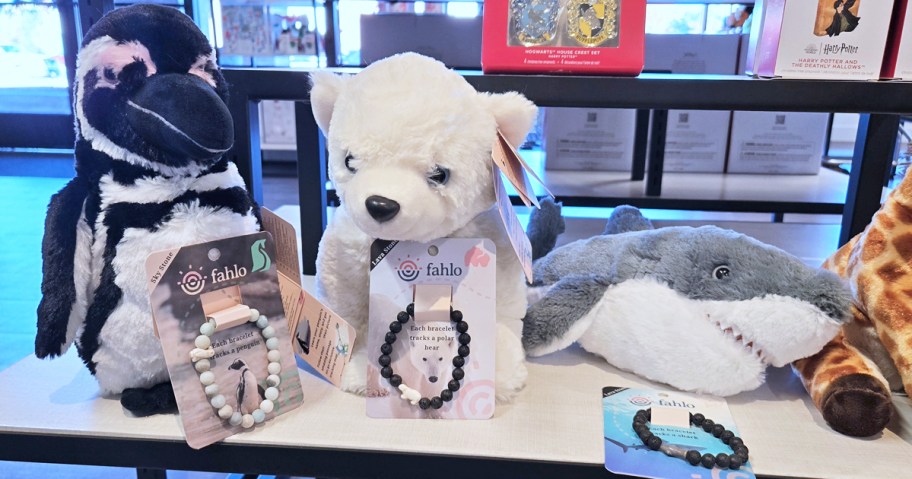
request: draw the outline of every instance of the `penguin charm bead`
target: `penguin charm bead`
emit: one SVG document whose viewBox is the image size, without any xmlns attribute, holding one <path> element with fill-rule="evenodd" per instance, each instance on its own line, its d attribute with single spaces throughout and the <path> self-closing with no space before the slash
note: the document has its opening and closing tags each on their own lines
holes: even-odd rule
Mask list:
<svg viewBox="0 0 912 479">
<path fill-rule="evenodd" d="M 194 341 L 195 348 L 190 353 L 191 361 L 199 375 L 200 382 L 211 405 L 216 411 L 219 418 L 227 420 L 231 426 L 240 426 L 246 429 L 250 428 L 265 421 L 266 415 L 274 410 L 275 404 L 279 397 L 279 390 L 281 367 L 281 355 L 278 349 L 278 342 L 274 328 L 269 325 L 267 317 L 260 314 L 258 310 L 250 308 L 249 322 L 257 325 L 266 344 L 269 375 L 266 380 L 267 386 L 264 394 L 265 398 L 260 402 L 259 407 L 248 414 L 244 414 L 239 410 L 235 410 L 228 402 L 227 398 L 219 392 L 219 388 L 215 381 L 214 372 L 210 370 L 211 366 L 209 359 L 215 355 L 210 338 L 217 330 L 216 320 L 210 316 L 200 327 L 200 334 Z"/>
</svg>

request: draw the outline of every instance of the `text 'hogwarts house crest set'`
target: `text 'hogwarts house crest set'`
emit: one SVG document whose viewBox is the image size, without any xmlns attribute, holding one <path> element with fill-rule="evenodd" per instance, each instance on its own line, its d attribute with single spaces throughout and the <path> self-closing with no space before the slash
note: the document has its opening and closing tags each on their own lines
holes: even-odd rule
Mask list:
<svg viewBox="0 0 912 479">
<path fill-rule="evenodd" d="M 366 415 L 382 418 L 489 419 L 498 404 L 521 402 L 528 377 L 525 357 L 551 354 L 575 343 L 620 369 L 687 392 L 606 388 L 603 392 L 606 449 L 635 457 L 663 457 L 660 470 L 623 467 L 624 473 L 654 475 L 670 469 L 691 475 L 698 468 L 749 473 L 749 451 L 722 401 L 704 395 L 730 396 L 763 385 L 767 366 L 793 365 L 829 426 L 846 435 L 871 436 L 892 418 L 891 389 L 912 392 L 912 325 L 908 302 L 894 290 L 907 278 L 900 253 L 908 249 L 912 180 L 897 187 L 865 232 L 837 252 L 819 269 L 745 235 L 711 226 L 656 228 L 634 207 L 617 207 L 602 235 L 554 248 L 564 227 L 559 205 L 532 195 L 531 172 L 511 145 L 520 145 L 536 119 L 537 107 L 519 93 L 482 94 L 438 61 L 410 52 L 378 61 L 353 76 L 314 71 L 308 84 L 314 119 L 327 140 L 329 174 L 341 201 L 319 244 L 315 296 L 302 289 L 293 229 L 252 201 L 235 165 L 225 157 L 235 134 L 225 101 L 228 89 L 207 40 L 189 18 L 173 9 L 146 4 L 117 9 L 94 24 L 82 42 L 75 81 L 76 175 L 50 202 L 43 245 L 44 272 L 35 351 L 40 358 L 59 356 L 73 343 L 104 394 L 119 395 L 122 406 L 136 417 L 179 410 L 188 443 L 197 449 L 242 431 L 260 428 L 305 401 L 296 355 L 341 390 L 365 397 Z M 543 2 L 528 0 L 496 10 L 503 44 L 518 48 L 623 48 L 626 29 L 642 21 L 644 2 L 613 0 L 555 2 L 561 11 L 542 9 Z M 845 36 L 874 21 L 850 1 L 818 23 L 824 33 Z M 501 174 L 533 211 L 526 234 L 513 211 Z"/>
</svg>

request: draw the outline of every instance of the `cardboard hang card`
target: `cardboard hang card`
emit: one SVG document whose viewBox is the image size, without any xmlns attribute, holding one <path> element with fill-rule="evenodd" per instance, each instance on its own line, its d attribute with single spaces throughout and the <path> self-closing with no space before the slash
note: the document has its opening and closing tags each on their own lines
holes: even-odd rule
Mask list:
<svg viewBox="0 0 912 479">
<path fill-rule="evenodd" d="M 493 415 L 495 402 L 494 379 L 496 299 L 496 249 L 491 239 L 444 238 L 429 243 L 376 241 L 372 244 L 371 255 L 368 355 L 367 414 L 376 418 L 414 418 L 487 419 Z M 458 354 L 460 335 L 450 317 L 450 307 L 462 312 L 470 336 L 469 353 L 462 368 L 464 376 L 451 399 L 438 409 L 420 409 L 418 399 L 439 397 L 453 379 L 454 359 Z M 382 378 L 377 360 L 382 354 L 381 348 L 398 316 L 410 304 L 414 304 L 414 318 L 405 322 L 392 345 L 390 366 L 406 388 L 392 386 L 387 378 Z"/>
<path fill-rule="evenodd" d="M 193 448 L 198 449 L 245 430 L 241 425 L 231 425 L 209 401 L 225 401 L 224 407 L 247 416 L 260 408 L 270 385 L 278 388 L 278 397 L 273 401 L 274 409 L 265 415 L 266 421 L 300 406 L 304 397 L 291 346 L 290 334 L 280 298 L 273 243 L 268 233 L 257 233 L 152 253 L 145 262 L 153 316 L 174 390 L 187 443 Z M 211 347 L 199 348 L 195 342 L 201 334 L 201 327 L 211 319 L 218 327 L 209 336 Z M 218 391 L 207 392 L 200 375 L 211 372 Z M 266 319 L 269 332 L 250 321 L 252 308 Z M 269 371 L 269 364 L 275 362 L 281 365 L 281 372 Z M 278 361 L 266 355 L 273 349 L 278 351 Z"/>
<path fill-rule="evenodd" d="M 693 466 L 681 458 L 668 456 L 660 451 L 649 450 L 632 427 L 634 416 L 638 410 L 651 409 L 650 431 L 663 440 L 663 446 L 687 450 L 696 450 L 702 454 L 732 453 L 731 448 L 716 437 L 700 428 L 690 424 L 690 413 L 700 413 L 741 437 L 726 401 L 717 397 L 668 390 L 613 387 L 603 387 L 602 393 L 605 463 L 605 468 L 616 474 L 652 478 L 714 479 L 755 479 L 749 460 L 737 470 Z"/>
<path fill-rule="evenodd" d="M 335 386 L 339 386 L 345 368 L 351 359 L 351 351 L 356 338 L 356 330 L 341 317 L 302 288 L 297 244 L 300 237 L 292 225 L 268 209 L 261 208 L 262 222 L 264 230 L 270 232 L 275 240 L 278 277 L 282 300 L 292 335 L 295 354 L 302 359 Z"/>
<path fill-rule="evenodd" d="M 496 139 L 492 149 L 493 170 L 495 193 L 495 201 L 512 247 L 521 265 L 528 282 L 533 282 L 531 245 L 522 226 L 517 217 L 499 173 L 503 171 L 503 175 L 508 180 L 517 192 L 520 198 L 527 207 L 540 207 L 527 174 L 531 174 L 549 196 L 553 197 L 552 193 L 545 188 L 543 181 L 536 175 L 532 169 L 521 157 L 515 149 L 504 137 L 498 129 Z"/>
</svg>

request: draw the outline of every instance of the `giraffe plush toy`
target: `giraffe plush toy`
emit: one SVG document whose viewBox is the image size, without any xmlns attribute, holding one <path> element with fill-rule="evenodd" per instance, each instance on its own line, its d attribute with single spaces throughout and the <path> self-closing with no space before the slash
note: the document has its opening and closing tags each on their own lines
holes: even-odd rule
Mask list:
<svg viewBox="0 0 912 479">
<path fill-rule="evenodd" d="M 840 249 L 824 263 L 824 268 L 829 269 L 848 281 L 853 297 L 852 311 L 854 320 L 846 324 L 838 336 L 814 356 L 795 362 L 794 367 L 824 418 L 834 430 L 847 435 L 864 437 L 879 433 L 891 419 L 893 411 L 890 391 L 905 388 L 906 393 L 912 395 L 912 176 L 907 176 L 890 195 L 865 230 Z"/>
</svg>

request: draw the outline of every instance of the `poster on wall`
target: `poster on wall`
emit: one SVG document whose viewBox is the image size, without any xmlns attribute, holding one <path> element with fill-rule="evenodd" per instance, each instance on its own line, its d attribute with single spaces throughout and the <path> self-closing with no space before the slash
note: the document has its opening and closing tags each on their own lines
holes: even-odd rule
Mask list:
<svg viewBox="0 0 912 479">
<path fill-rule="evenodd" d="M 309 24 L 309 18 L 305 15 L 292 16 L 273 14 L 271 18 L 271 30 L 273 41 L 273 53 L 280 55 L 316 55 L 316 35 Z"/>
<path fill-rule="evenodd" d="M 265 6 L 224 6 L 222 10 L 223 34 L 224 43 L 221 54 L 252 56 L 273 54 L 273 45 L 270 36 L 270 25 L 265 12 Z"/>
</svg>

